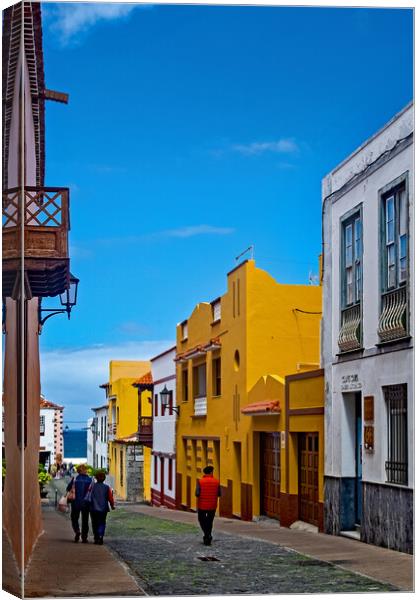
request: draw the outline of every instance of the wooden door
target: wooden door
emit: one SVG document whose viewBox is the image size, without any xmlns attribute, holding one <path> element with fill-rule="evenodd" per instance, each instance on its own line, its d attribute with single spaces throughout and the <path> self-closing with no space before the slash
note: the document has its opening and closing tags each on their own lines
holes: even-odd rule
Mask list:
<svg viewBox="0 0 420 600">
<path fill-rule="evenodd" d="M 280 519 L 280 435 L 277 431 L 276 433 L 261 433 L 261 472 L 262 476 L 261 487 L 261 513 L 270 517 Z"/>
<path fill-rule="evenodd" d="M 318 492 L 318 472 L 319 450 L 319 442 L 318 433 L 304 433 L 299 435 L 299 519 L 318 526 L 319 495 Z"/>
</svg>

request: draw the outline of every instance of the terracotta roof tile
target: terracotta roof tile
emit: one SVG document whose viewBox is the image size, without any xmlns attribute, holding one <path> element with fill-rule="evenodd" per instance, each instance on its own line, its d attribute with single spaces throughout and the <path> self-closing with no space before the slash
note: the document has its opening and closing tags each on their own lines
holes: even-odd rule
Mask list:
<svg viewBox="0 0 420 600">
<path fill-rule="evenodd" d="M 241 409 L 241 413 L 246 414 L 279 414 L 280 410 L 279 401 L 277 400 L 266 400 L 268 401 L 263 401 L 252 403 L 246 406 Z"/>
<path fill-rule="evenodd" d="M 137 442 L 138 440 L 138 435 L 136 431 L 135 433 L 116 439 L 115 438 L 115 442 L 120 443 L 130 443 Z"/>
<path fill-rule="evenodd" d="M 49 401 L 44 398 L 41 397 L 40 400 L 40 408 L 50 408 L 59 410 L 63 410 L 65 408 L 62 406 L 60 406 Z"/>
<path fill-rule="evenodd" d="M 221 345 L 220 337 L 210 338 L 210 341 L 204 344 L 200 344 L 193 347 L 183 352 L 177 354 L 174 360 L 179 361 L 185 359 L 187 359 L 193 355 L 197 353 L 201 353 L 203 354 L 209 350 L 211 346 L 216 345 L 216 346 Z"/>
<path fill-rule="evenodd" d="M 147 372 L 147 373 L 138 379 L 134 381 L 133 385 L 142 384 L 153 384 L 153 379 L 152 374 L 151 372 Z"/>
</svg>

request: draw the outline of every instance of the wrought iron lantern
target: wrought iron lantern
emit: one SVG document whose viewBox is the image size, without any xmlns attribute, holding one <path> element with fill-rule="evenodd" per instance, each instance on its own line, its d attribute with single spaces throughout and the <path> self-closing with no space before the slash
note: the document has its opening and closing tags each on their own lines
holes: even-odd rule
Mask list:
<svg viewBox="0 0 420 600">
<path fill-rule="evenodd" d="M 169 404 L 169 399 L 171 395 L 171 392 L 167 389 L 166 385 L 160 393 L 162 407 L 165 413 L 166 408 L 167 410 L 172 409 L 175 413 L 179 415 L 179 407 L 173 406 Z"/>
<path fill-rule="evenodd" d="M 41 298 L 39 301 L 38 318 L 39 316 L 39 332 L 41 332 L 43 324 L 51 317 L 57 314 L 67 313 L 69 320 L 70 318 L 71 310 L 76 305 L 79 279 L 70 273 L 69 282 L 69 286 L 64 292 L 60 294 L 60 303 L 65 308 L 59 309 L 43 309 L 41 305 Z M 42 318 L 42 313 L 50 313 L 43 317 Z"/>
</svg>

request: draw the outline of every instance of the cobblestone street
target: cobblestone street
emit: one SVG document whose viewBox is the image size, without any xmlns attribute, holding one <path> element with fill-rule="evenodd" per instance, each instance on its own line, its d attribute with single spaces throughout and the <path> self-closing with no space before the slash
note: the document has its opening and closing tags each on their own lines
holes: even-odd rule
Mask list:
<svg viewBox="0 0 420 600">
<path fill-rule="evenodd" d="M 198 526 L 174 522 L 140 514 L 133 514 L 123 507 L 109 515 L 106 539 L 107 544 L 129 567 L 143 589 L 150 595 L 262 594 L 364 592 L 393 591 L 397 588 L 344 570 L 328 563 L 306 557 L 298 553 L 270 543 L 215 531 L 212 547 L 204 547 Z"/>
</svg>

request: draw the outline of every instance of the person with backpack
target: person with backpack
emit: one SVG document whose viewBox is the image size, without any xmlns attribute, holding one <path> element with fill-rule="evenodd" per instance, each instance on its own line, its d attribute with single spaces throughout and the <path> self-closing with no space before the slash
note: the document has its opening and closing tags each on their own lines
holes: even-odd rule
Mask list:
<svg viewBox="0 0 420 600">
<path fill-rule="evenodd" d="M 113 494 L 111 487 L 104 483 L 105 479 L 105 473 L 102 471 L 98 471 L 95 476 L 96 482 L 91 485 L 88 494 L 88 498 L 90 505 L 90 512 L 94 537 L 94 543 L 97 544 L 102 545 L 106 526 L 106 521 L 107 515 L 110 509 L 114 510 L 115 506 Z"/>
<path fill-rule="evenodd" d="M 213 475 L 213 466 L 208 465 L 203 470 L 204 476 L 198 480 L 195 494 L 197 498 L 197 504 L 198 520 L 201 528 L 204 534 L 203 539 L 203 543 L 208 546 L 211 545 L 212 537 L 212 528 L 218 501 L 218 499 L 221 495 L 221 490 L 219 482 Z"/>
<path fill-rule="evenodd" d="M 87 543 L 89 530 L 89 509 L 85 504 L 85 497 L 93 479 L 87 475 L 87 468 L 85 464 L 80 464 L 77 468 L 78 475 L 72 478 L 67 487 L 67 499 L 71 506 L 71 521 L 73 530 L 75 534 L 74 540 L 77 544 L 81 536 L 83 543 Z M 80 532 L 79 522 L 80 516 L 81 514 L 82 527 Z"/>
</svg>

